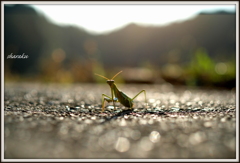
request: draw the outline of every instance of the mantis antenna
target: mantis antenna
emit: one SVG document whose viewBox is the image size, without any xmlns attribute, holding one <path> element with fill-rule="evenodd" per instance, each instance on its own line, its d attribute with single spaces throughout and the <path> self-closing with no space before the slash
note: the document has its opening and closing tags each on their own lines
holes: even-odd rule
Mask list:
<svg viewBox="0 0 240 163">
<path fill-rule="evenodd" d="M 116 76 L 122 72 L 122 71 L 118 72 L 111 80 L 113 80 Z"/>
<path fill-rule="evenodd" d="M 108 80 L 111 80 L 109 79 L 101 75 L 95 73 L 95 75 L 99 76 Z M 112 80 L 119 74 L 123 71 L 118 72 L 115 76 L 114 74 L 114 77 L 111 79 Z"/>
<path fill-rule="evenodd" d="M 101 75 L 95 73 L 95 75 L 97 75 L 108 80 L 111 80 Z"/>
</svg>

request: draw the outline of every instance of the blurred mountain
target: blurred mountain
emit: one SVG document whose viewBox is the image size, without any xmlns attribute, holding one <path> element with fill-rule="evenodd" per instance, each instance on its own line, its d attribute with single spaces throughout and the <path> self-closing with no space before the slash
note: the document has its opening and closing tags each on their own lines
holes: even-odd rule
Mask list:
<svg viewBox="0 0 240 163">
<path fill-rule="evenodd" d="M 31 74 L 35 73 L 39 73 L 42 69 L 42 60 L 48 60 L 52 53 L 56 49 L 64 49 L 68 55 L 65 57 L 65 61 L 80 57 L 77 55 L 83 53 L 84 49 L 83 49 L 82 45 L 86 38 L 89 38 L 91 35 L 80 29 L 76 27 L 67 26 L 65 27 L 58 26 L 50 22 L 43 16 L 39 14 L 32 8 L 28 6 L 24 5 L 16 5 L 12 6 L 4 6 L 4 42 L 5 68 L 12 71 L 14 73 L 26 74 L 27 73 Z M 12 53 L 14 55 L 19 55 L 24 54 L 30 57 L 27 59 L 7 59 L 7 56 Z"/>
<path fill-rule="evenodd" d="M 44 20 L 31 8 L 20 5 L 17 5 L 12 7 L 4 7 L 4 50 L 5 68 L 10 68 L 12 72 L 22 73 L 26 73 L 29 68 L 33 71 L 39 71 L 37 65 L 36 65 L 40 56 L 40 52 L 44 44 L 44 40 L 39 29 L 39 25 Z M 31 54 L 31 58 L 19 60 L 17 59 L 7 59 L 8 54 L 20 55 L 20 53 Z"/>
<path fill-rule="evenodd" d="M 145 27 L 134 24 L 131 24 L 121 29 L 108 34 L 98 35 L 91 34 L 78 27 L 70 26 L 59 26 L 52 23 L 44 16 L 38 13 L 31 7 L 24 5 L 3 6 L 4 7 L 4 57 L 5 73 L 25 75 L 41 74 L 46 76 L 49 75 L 55 75 L 59 69 L 62 74 L 72 76 L 72 81 L 82 81 L 85 75 L 85 81 L 92 77 L 85 74 L 91 74 L 98 69 L 110 69 L 120 67 L 137 67 L 145 65 L 151 65 L 156 68 L 160 68 L 167 63 L 175 63 L 182 64 L 190 62 L 195 51 L 200 48 L 205 48 L 211 58 L 220 62 L 236 58 L 236 17 L 235 13 L 220 12 L 210 13 L 202 12 L 193 19 L 182 22 L 174 23 L 167 26 L 151 27 Z M 24 54 L 30 57 L 27 59 L 7 59 L 9 54 L 19 55 Z M 70 70 L 70 73 L 65 72 Z"/>
<path fill-rule="evenodd" d="M 140 66 L 141 63 L 148 61 L 153 64 L 160 66 L 168 62 L 174 61 L 183 62 L 190 60 L 194 51 L 200 47 L 204 47 L 212 58 L 219 60 L 224 60 L 230 57 L 234 57 L 236 53 L 236 18 L 234 14 L 220 12 L 218 13 L 209 14 L 205 13 L 202 13 L 193 19 L 179 23 L 174 23 L 170 25 L 162 27 L 142 27 L 135 24 L 131 24 L 120 30 L 111 33 L 107 35 L 97 36 L 98 40 L 103 56 L 104 65 L 113 66 L 121 66 L 123 62 L 126 66 Z"/>
</svg>

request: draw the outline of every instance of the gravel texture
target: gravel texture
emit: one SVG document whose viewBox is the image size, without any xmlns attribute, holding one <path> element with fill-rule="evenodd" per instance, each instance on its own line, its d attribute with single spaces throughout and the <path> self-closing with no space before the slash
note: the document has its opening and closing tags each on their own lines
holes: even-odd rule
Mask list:
<svg viewBox="0 0 240 163">
<path fill-rule="evenodd" d="M 115 110 L 111 103 L 107 103 L 105 111 L 101 114 L 101 97 L 102 93 L 110 95 L 110 87 L 106 84 L 76 84 L 72 85 L 54 84 L 13 83 L 5 83 L 4 90 L 4 159 L 69 159 L 236 159 L 236 94 L 235 90 L 221 90 L 205 89 L 177 88 L 170 85 L 118 85 L 118 87 L 131 97 L 135 95 L 144 88 L 147 93 L 148 106 L 144 105 L 144 95 L 140 95 L 135 101 L 135 109 L 129 110 L 119 103 Z"/>
</svg>

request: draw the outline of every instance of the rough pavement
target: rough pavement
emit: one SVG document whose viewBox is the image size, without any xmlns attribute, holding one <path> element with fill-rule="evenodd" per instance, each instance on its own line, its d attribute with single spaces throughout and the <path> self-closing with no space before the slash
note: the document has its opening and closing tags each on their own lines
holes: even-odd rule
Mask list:
<svg viewBox="0 0 240 163">
<path fill-rule="evenodd" d="M 161 159 L 236 159 L 236 94 L 235 90 L 221 90 L 178 88 L 168 85 L 118 85 L 118 87 L 132 97 L 144 88 L 147 92 L 148 106 L 143 105 L 144 96 L 140 95 L 135 102 L 136 107 L 131 111 L 121 105 L 115 110 L 109 102 L 104 113 L 101 113 L 101 93 L 110 95 L 110 87 L 106 84 L 83 84 L 65 85 L 57 84 L 7 83 L 4 87 L 4 155 L 5 159 L 48 159 L 52 158 L 57 159 L 65 158 L 80 159 Z"/>
</svg>

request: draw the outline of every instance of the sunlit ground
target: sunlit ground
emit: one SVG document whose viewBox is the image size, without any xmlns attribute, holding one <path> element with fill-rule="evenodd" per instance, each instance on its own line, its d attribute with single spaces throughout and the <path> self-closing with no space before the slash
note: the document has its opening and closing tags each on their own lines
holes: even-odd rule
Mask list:
<svg viewBox="0 0 240 163">
<path fill-rule="evenodd" d="M 110 88 L 105 84 L 96 85 L 90 84 L 77 84 L 73 85 L 49 84 L 31 84 L 27 83 L 23 84 L 12 84 L 8 83 L 5 87 L 4 114 L 4 127 L 5 141 L 4 148 L 5 158 L 12 159 L 27 159 L 31 158 L 36 159 L 91 159 L 232 159 L 236 158 L 236 95 L 234 91 L 221 90 L 176 88 L 170 85 L 119 85 L 119 88 L 131 97 L 134 97 L 140 90 L 145 89 L 147 93 L 147 98 L 148 106 L 144 102 L 144 96 L 139 96 L 134 102 L 136 105 L 132 111 L 120 104 L 114 109 L 112 103 L 107 103 L 105 111 L 101 113 L 101 101 L 102 93 L 110 95 Z"/>
</svg>

